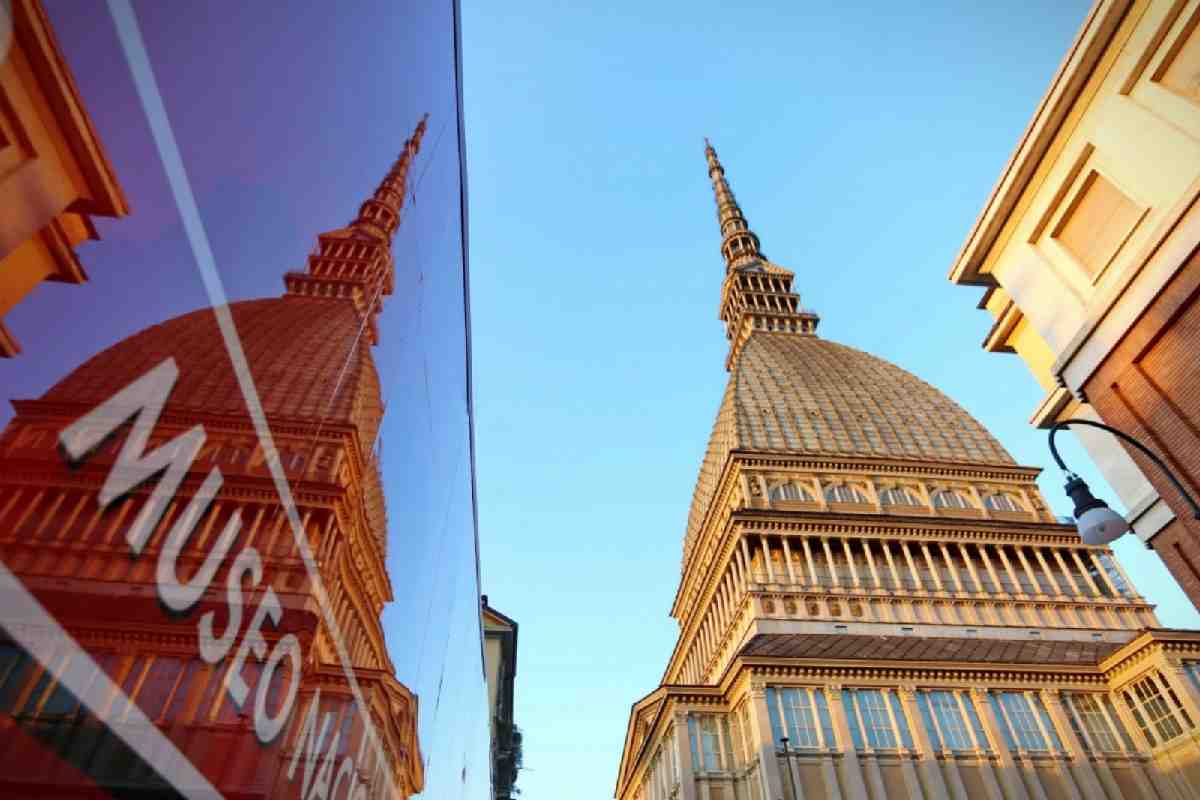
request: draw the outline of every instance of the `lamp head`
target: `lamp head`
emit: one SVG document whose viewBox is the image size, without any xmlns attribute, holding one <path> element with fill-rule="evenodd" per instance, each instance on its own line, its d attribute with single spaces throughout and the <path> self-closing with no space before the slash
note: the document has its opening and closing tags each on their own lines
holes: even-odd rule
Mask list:
<svg viewBox="0 0 1200 800">
<path fill-rule="evenodd" d="M 1064 489 L 1074 503 L 1074 515 L 1077 529 L 1083 541 L 1087 544 L 1108 544 L 1131 530 L 1128 522 L 1121 516 L 1115 512 L 1103 501 L 1093 496 L 1087 484 L 1078 476 L 1070 474 Z"/>
</svg>

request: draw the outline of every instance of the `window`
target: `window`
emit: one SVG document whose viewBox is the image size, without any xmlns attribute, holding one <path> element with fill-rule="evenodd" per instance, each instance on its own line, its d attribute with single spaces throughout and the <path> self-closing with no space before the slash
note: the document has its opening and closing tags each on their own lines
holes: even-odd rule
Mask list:
<svg viewBox="0 0 1200 800">
<path fill-rule="evenodd" d="M 810 494 L 801 487 L 792 482 L 786 482 L 771 488 L 769 492 L 769 496 L 772 501 L 784 501 L 811 502 L 812 498 Z"/>
<path fill-rule="evenodd" d="M 858 487 L 852 485 L 842 484 L 836 484 L 827 488 L 825 494 L 827 501 L 841 503 L 848 503 L 867 504 L 868 500 Z"/>
<path fill-rule="evenodd" d="M 959 491 L 951 489 L 944 489 L 933 492 L 932 497 L 934 508 L 945 509 L 945 508 L 966 510 L 972 507 L 966 499 Z"/>
<path fill-rule="evenodd" d="M 1098 696 L 1093 694 L 1073 693 L 1065 695 L 1066 705 L 1075 727 L 1083 734 L 1080 738 L 1089 749 L 1104 752 L 1120 752 L 1122 748 L 1115 731 L 1119 728 L 1119 721 L 1110 718 Z"/>
<path fill-rule="evenodd" d="M 824 694 L 820 689 L 768 687 L 766 691 L 766 699 L 775 747 L 782 750 L 781 739 L 787 735 L 789 749 L 812 749 L 830 747 L 834 741 L 831 721 Z"/>
<path fill-rule="evenodd" d="M 919 503 L 913 494 L 908 488 L 902 487 L 892 487 L 881 490 L 879 493 L 881 504 L 885 506 L 893 506 L 897 505 L 906 506 L 917 506 Z"/>
<path fill-rule="evenodd" d="M 1155 671 L 1128 687 L 1123 693 L 1124 701 L 1151 747 L 1167 742 L 1181 735 L 1184 730 L 1181 719 L 1191 728 L 1192 724 L 1177 697 L 1167 684 L 1161 674 Z M 1162 691 L 1166 686 L 1166 696 Z M 1174 707 L 1168 702 L 1168 696 Z"/>
<path fill-rule="evenodd" d="M 859 689 L 842 691 L 842 697 L 851 731 L 851 736 L 856 748 L 885 749 L 896 749 L 901 746 L 912 748 L 911 734 L 897 695 L 892 690 Z"/>
<path fill-rule="evenodd" d="M 983 732 L 981 723 L 971 704 L 970 698 L 957 691 L 931 690 L 917 693 L 916 700 L 934 748 L 956 751 L 973 750 L 977 747 L 988 750 L 987 739 Z"/>
<path fill-rule="evenodd" d="M 1030 693 L 1012 691 L 992 693 L 990 699 L 997 717 L 1001 724 L 1006 740 L 1010 747 L 1033 751 L 1061 750 L 1061 743 L 1047 711 L 1039 697 Z"/>
<path fill-rule="evenodd" d="M 985 504 L 989 510 L 1011 512 L 1019 512 L 1024 510 L 1013 497 L 1007 494 L 1000 493 L 989 495 L 985 498 Z"/>
<path fill-rule="evenodd" d="M 728 724 L 724 717 L 711 714 L 693 714 L 688 717 L 689 735 L 694 766 L 705 771 L 714 771 L 726 769 L 725 749 L 722 743 L 728 741 Z"/>
</svg>

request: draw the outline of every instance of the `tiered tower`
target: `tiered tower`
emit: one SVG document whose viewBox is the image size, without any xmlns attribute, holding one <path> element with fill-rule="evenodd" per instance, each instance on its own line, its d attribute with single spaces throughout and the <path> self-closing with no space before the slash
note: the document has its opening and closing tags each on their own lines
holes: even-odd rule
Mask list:
<svg viewBox="0 0 1200 800">
<path fill-rule="evenodd" d="M 423 770 L 417 738 L 417 698 L 395 678 L 379 616 L 393 594 L 385 563 L 388 540 L 383 488 L 374 448 L 383 416 L 380 382 L 369 345 L 379 340 L 375 320 L 394 284 L 393 240 L 404 204 L 406 178 L 427 127 L 423 118 L 384 180 L 348 226 L 319 236 L 305 273 L 287 273 L 284 296 L 233 303 L 228 307 L 273 439 L 277 463 L 258 434 L 213 309 L 198 310 L 144 330 L 94 356 L 36 400 L 13 401 L 18 414 L 0 438 L 0 558 L 142 713 L 140 723 L 115 691 L 100 709 L 87 709 L 56 680 L 74 655 L 39 664 L 14 642 L 0 643 L 1 795 L 94 797 L 98 785 L 116 796 L 170 796 L 169 780 L 131 748 L 139 724 L 152 723 L 227 797 L 406 797 L 422 790 Z M 267 742 L 257 726 L 255 703 L 262 675 L 266 715 L 281 715 L 293 680 L 300 687 L 281 732 Z M 318 590 L 274 479 L 285 475 L 309 556 L 324 591 Z M 214 662 L 196 631 L 209 611 L 216 636 L 231 631 L 227 652 Z M 236 654 L 261 609 L 262 648 L 238 664 Z M 251 692 L 240 705 L 227 685 L 238 674 Z M 267 686 L 268 655 L 279 646 L 285 654 Z M 207 587 L 190 602 L 180 601 L 181 584 Z M 238 626 L 233 625 L 233 584 L 243 588 Z M 348 659 L 366 710 L 355 701 L 344 658 Z M 288 636 L 295 636 L 297 676 L 289 666 Z M 111 482 L 132 484 L 130 491 L 109 492 Z M 94 411 L 115 407 L 116 421 Z M 279 603 L 271 614 L 268 586 Z M 161 571 L 173 556 L 175 573 Z M 141 394 L 121 394 L 135 384 Z"/>
<path fill-rule="evenodd" d="M 1200 780 L 1179 766 L 1178 750 L 1195 763 L 1199 697 L 1200 635 L 1162 629 L 1108 548 L 1083 546 L 1073 527 L 1056 522 L 1034 484 L 1039 469 L 1019 466 L 983 426 L 939 391 L 888 362 L 817 336 L 818 317 L 801 306 L 791 272 L 768 260 L 735 199 L 715 150 L 706 142 L 707 165 L 716 198 L 725 266 L 720 313 L 730 345 L 726 365 L 730 375 L 697 482 L 684 539 L 681 576 L 671 612 L 680 631 L 659 688 L 633 705 L 615 791 L 619 800 L 771 800 L 803 798 L 948 798 L 1171 797 Z"/>
</svg>

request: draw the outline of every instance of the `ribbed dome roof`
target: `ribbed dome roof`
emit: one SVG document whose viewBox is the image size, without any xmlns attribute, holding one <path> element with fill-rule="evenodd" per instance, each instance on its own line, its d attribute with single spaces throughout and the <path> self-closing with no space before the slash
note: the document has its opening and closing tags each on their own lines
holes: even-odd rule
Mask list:
<svg viewBox="0 0 1200 800">
<path fill-rule="evenodd" d="M 760 332 L 751 335 L 733 366 L 699 476 L 689 517 L 685 553 L 689 552 L 709 508 L 729 451 L 741 449 L 775 453 L 840 457 L 882 457 L 943 462 L 1011 465 L 1016 462 L 979 422 L 938 390 L 897 366 L 869 354 L 814 336 Z"/>
<path fill-rule="evenodd" d="M 365 337 L 354 343 L 362 322 L 349 300 L 287 296 L 231 303 L 230 308 L 267 418 L 357 425 L 364 447 L 373 444 L 382 414 L 379 380 Z M 168 357 L 175 357 L 180 375 L 167 403 L 170 409 L 224 415 L 241 415 L 248 412 L 213 311 L 203 309 L 151 326 L 92 357 L 45 393 L 43 400 L 99 404 Z M 341 384 L 336 397 L 330 400 L 340 375 Z"/>
</svg>

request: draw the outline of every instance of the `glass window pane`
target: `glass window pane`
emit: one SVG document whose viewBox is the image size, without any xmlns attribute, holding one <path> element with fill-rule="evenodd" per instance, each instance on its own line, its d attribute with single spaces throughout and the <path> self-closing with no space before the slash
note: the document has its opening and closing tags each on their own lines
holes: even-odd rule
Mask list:
<svg viewBox="0 0 1200 800">
<path fill-rule="evenodd" d="M 1028 750 L 1048 750 L 1048 745 L 1041 731 L 1035 712 L 1026 696 L 1019 692 L 1002 692 L 1000 697 L 1008 722 L 1018 746 Z"/>
<path fill-rule="evenodd" d="M 973 749 L 973 744 L 962 715 L 962 710 L 957 699 L 951 691 L 934 691 L 929 693 L 930 704 L 945 742 L 945 746 L 952 750 L 968 750 Z"/>
<path fill-rule="evenodd" d="M 835 744 L 832 722 L 825 693 L 819 689 L 814 689 L 813 694 L 816 701 L 818 715 L 820 722 L 825 745 L 828 748 L 833 748 Z"/>
</svg>

